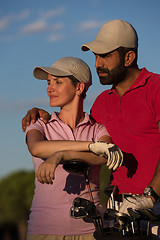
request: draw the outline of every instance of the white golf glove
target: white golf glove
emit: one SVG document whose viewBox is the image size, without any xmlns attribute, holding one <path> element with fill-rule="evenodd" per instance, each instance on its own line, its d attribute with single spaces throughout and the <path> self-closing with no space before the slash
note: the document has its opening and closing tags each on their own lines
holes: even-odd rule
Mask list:
<svg viewBox="0 0 160 240">
<path fill-rule="evenodd" d="M 146 209 L 153 208 L 154 204 L 151 198 L 149 197 L 147 197 L 143 195 L 134 195 L 136 196 L 128 197 L 124 199 L 119 211 L 119 212 L 127 214 L 129 214 L 127 208 L 131 208 L 137 210 L 142 210 Z"/>
<path fill-rule="evenodd" d="M 104 142 L 100 141 L 95 141 L 97 142 L 90 143 L 89 146 L 89 150 L 94 153 L 100 156 L 106 157 L 107 161 L 106 165 L 107 165 L 109 169 L 111 169 L 115 170 L 122 165 L 123 161 L 123 155 L 120 149 L 114 144 Z"/>
</svg>

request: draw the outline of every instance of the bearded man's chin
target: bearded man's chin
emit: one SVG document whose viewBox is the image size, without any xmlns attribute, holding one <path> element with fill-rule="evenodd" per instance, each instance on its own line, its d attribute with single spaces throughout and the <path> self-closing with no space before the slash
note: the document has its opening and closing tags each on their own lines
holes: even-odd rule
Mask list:
<svg viewBox="0 0 160 240">
<path fill-rule="evenodd" d="M 108 79 L 104 77 L 99 77 L 100 83 L 103 85 L 112 85 L 113 83 Z"/>
</svg>

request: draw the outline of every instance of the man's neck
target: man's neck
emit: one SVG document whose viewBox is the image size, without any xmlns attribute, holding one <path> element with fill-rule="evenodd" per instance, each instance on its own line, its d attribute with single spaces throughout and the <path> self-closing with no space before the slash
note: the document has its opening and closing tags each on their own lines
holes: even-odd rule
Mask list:
<svg viewBox="0 0 160 240">
<path fill-rule="evenodd" d="M 131 68 L 133 69 L 128 69 L 128 73 L 125 79 L 116 86 L 115 87 L 115 88 L 117 92 L 120 97 L 131 87 L 136 80 L 141 70 L 137 68 Z"/>
</svg>

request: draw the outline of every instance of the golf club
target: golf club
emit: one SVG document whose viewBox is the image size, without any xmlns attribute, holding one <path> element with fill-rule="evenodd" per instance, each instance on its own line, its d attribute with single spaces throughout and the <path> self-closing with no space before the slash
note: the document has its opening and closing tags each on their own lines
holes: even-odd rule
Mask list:
<svg viewBox="0 0 160 240">
<path fill-rule="evenodd" d="M 117 186 L 115 185 L 111 185 L 107 186 L 104 190 L 104 193 L 110 198 L 112 203 L 112 207 L 110 208 L 115 209 L 115 199 L 114 199 L 117 192 Z"/>
<path fill-rule="evenodd" d="M 90 203 L 88 203 L 88 200 L 84 201 L 84 199 L 76 198 L 73 203 L 73 205 L 70 210 L 70 213 L 72 217 L 77 216 L 77 218 L 81 216 L 81 218 L 87 217 L 87 216 L 92 218 L 94 225 L 95 226 L 98 238 L 103 234 L 103 224 L 101 216 L 99 212 L 94 204 L 93 196 L 91 190 L 89 182 L 89 174 L 90 168 L 88 164 L 84 162 L 76 161 L 66 161 L 63 165 L 64 170 L 65 170 L 70 173 L 81 175 L 83 175 L 85 179 L 86 184 L 89 192 L 90 199 Z M 86 205 L 86 206 L 83 205 L 87 204 Z M 82 202 L 82 207 L 81 205 Z M 79 211 L 80 213 L 77 212 Z M 78 204 L 78 208 L 77 206 Z"/>
<path fill-rule="evenodd" d="M 88 164 L 84 162 L 76 161 L 67 161 L 65 162 L 64 162 L 63 166 L 64 170 L 65 170 L 70 173 L 81 175 L 84 175 L 85 181 L 88 188 L 89 193 L 91 202 L 94 202 L 91 190 L 89 183 L 89 179 L 88 179 L 90 168 Z"/>
<path fill-rule="evenodd" d="M 132 221 L 129 215 L 125 214 L 126 213 L 115 212 L 115 214 L 119 220 L 120 222 L 121 220 L 122 226 L 122 235 L 124 236 L 129 235 L 133 235 L 134 233 L 134 229 L 131 223 Z"/>
<path fill-rule="evenodd" d="M 118 212 L 117 210 L 109 208 L 108 207 L 105 211 L 104 215 L 104 219 L 107 221 L 109 221 L 115 219 L 117 217 L 115 213 Z"/>
<path fill-rule="evenodd" d="M 127 208 L 128 211 L 130 216 L 131 216 L 131 218 L 134 225 L 135 220 L 137 224 L 137 231 L 133 231 L 137 233 L 137 235 L 141 236 L 140 235 L 140 219 L 142 219 L 142 214 L 137 210 L 131 208 Z"/>
<path fill-rule="evenodd" d="M 143 222 L 143 220 L 147 221 L 147 236 L 151 236 L 151 227 L 150 225 L 152 221 L 153 224 L 160 225 L 160 216 L 156 215 L 151 209 L 135 210 L 134 208 L 134 210 L 130 208 L 127 209 L 130 215 L 136 220 L 137 220 L 138 225 L 141 219 Z M 141 230 L 139 229 L 138 229 L 139 231 Z"/>
</svg>

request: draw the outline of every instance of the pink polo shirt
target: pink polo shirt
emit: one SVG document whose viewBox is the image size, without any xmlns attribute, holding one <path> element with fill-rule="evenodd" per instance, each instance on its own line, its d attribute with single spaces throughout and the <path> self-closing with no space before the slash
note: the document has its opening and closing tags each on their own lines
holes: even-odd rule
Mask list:
<svg viewBox="0 0 160 240">
<path fill-rule="evenodd" d="M 41 184 L 35 178 L 35 191 L 28 223 L 28 234 L 40 234 L 63 235 L 75 235 L 92 234 L 95 229 L 93 223 L 83 221 L 83 219 L 75 219 L 71 217 L 69 212 L 72 205 L 73 201 L 76 197 L 81 197 L 90 200 L 90 199 L 86 184 L 83 176 L 70 174 L 63 169 L 62 164 L 59 164 L 56 170 L 55 174 L 55 178 L 53 185 Z M 39 119 L 35 124 L 32 124 L 27 128 L 26 133 L 32 129 L 36 129 L 40 131 L 44 136 L 48 140 L 69 140 L 92 141 L 92 137 L 96 141 L 101 137 L 108 134 L 108 133 L 103 125 L 95 123 L 89 117 L 87 113 L 85 113 L 85 119 L 81 123 L 77 125 L 76 129 L 72 131 L 69 126 L 60 120 L 55 112 L 53 112 L 49 123 L 45 125 L 42 120 Z M 94 200 L 96 205 L 101 208 L 100 204 L 99 189 L 99 176 L 100 166 L 92 166 L 89 177 L 90 184 L 92 191 Z M 38 167 L 43 161 L 42 159 L 33 157 L 33 163 L 36 171 Z"/>
<path fill-rule="evenodd" d="M 133 85 L 120 97 L 117 93 L 115 89 L 107 90 L 101 93 L 97 98 L 92 107 L 92 115 L 97 122 L 104 124 L 110 135 L 113 141 L 122 151 L 126 153 L 124 157 L 124 165 L 118 169 L 113 174 L 112 183 L 118 186 L 121 193 L 137 193 L 142 194 L 143 190 L 150 182 L 154 174 L 156 166 L 160 156 L 160 134 L 158 128 L 158 123 L 160 119 L 160 75 L 149 72 L 144 68 L 143 68 Z"/>
</svg>

